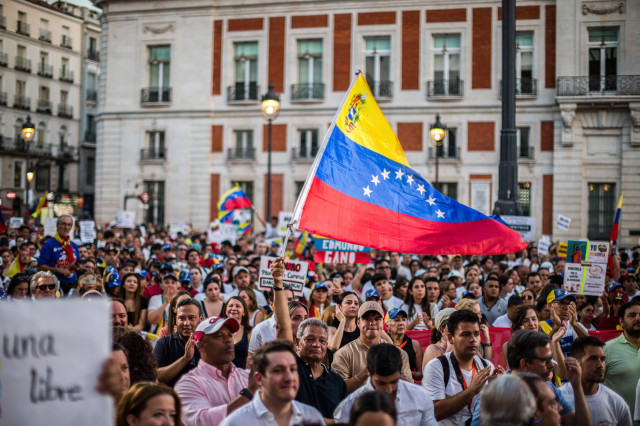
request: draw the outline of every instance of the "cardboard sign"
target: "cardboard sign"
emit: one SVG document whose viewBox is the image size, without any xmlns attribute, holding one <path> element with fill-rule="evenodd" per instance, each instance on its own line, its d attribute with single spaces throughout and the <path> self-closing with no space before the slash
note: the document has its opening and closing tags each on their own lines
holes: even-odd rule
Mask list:
<svg viewBox="0 0 640 426">
<path fill-rule="evenodd" d="M 286 236 L 287 232 L 287 227 L 291 222 L 293 217 L 293 213 L 291 212 L 287 212 L 281 211 L 280 213 L 279 211 L 278 222 L 278 232 L 279 236 L 284 237 Z"/>
<path fill-rule="evenodd" d="M 551 245 L 551 241 L 549 236 L 543 235 L 538 241 L 537 245 L 538 253 L 541 254 L 545 255 L 549 253 L 549 249 Z"/>
<path fill-rule="evenodd" d="M 44 235 L 47 236 L 55 236 L 55 235 L 57 231 L 57 218 L 47 218 L 45 219 L 44 228 Z"/>
<path fill-rule="evenodd" d="M 82 243 L 93 243 L 97 237 L 95 226 L 95 221 L 79 221 L 80 231 L 80 239 Z"/>
<path fill-rule="evenodd" d="M 283 280 L 285 285 L 290 285 L 293 291 L 296 296 L 303 296 L 303 288 L 307 277 L 308 267 L 307 262 L 290 260 L 286 259 L 284 263 L 285 270 Z M 270 268 L 276 257 L 265 256 L 261 256 L 260 268 L 258 284 L 259 288 L 263 290 L 267 290 L 273 287 L 273 280 Z"/>
<path fill-rule="evenodd" d="M 517 231 L 522 237 L 524 242 L 531 242 L 535 241 L 536 219 L 535 217 L 521 216 L 515 216 L 505 215 L 500 217 L 510 228 Z"/>
<path fill-rule="evenodd" d="M 9 227 L 12 228 L 18 228 L 23 225 L 24 221 L 22 217 L 12 217 L 10 218 Z"/>
<path fill-rule="evenodd" d="M 558 215 L 556 224 L 559 229 L 563 230 L 568 231 L 572 219 L 568 217 L 562 215 Z"/>
<path fill-rule="evenodd" d="M 566 257 L 568 249 L 568 247 L 567 243 L 563 242 L 561 242 L 558 244 L 557 255 L 561 257 Z"/>
<path fill-rule="evenodd" d="M 119 228 L 135 228 L 135 219 L 136 215 L 135 211 L 131 211 L 117 210 L 117 217 L 116 221 Z"/>
<path fill-rule="evenodd" d="M 586 261 L 588 254 L 587 249 L 588 241 L 584 240 L 574 241 L 576 240 L 569 240 L 567 244 L 568 245 L 566 259 L 566 263 L 575 263 L 579 264 Z"/>
<path fill-rule="evenodd" d="M 604 290 L 609 247 L 608 243 L 583 240 L 576 241 L 570 240 L 568 243 L 568 252 L 565 267 L 564 286 L 567 291 L 579 294 L 587 295 L 600 296 Z"/>
<path fill-rule="evenodd" d="M 230 241 L 232 245 L 236 244 L 238 226 L 234 224 L 226 223 L 219 223 L 219 220 L 216 220 L 210 224 L 207 234 L 207 240 L 209 244 L 215 242 L 220 243 L 226 240 Z"/>
<path fill-rule="evenodd" d="M 106 300 L 83 301 L 78 299 L 59 299 L 28 303 L 20 301 L 4 302 L 0 311 L 0 323 L 12 325 L 2 329 L 0 357 L 0 381 L 2 386 L 0 425 L 78 425 L 113 426 L 113 403 L 110 397 L 97 393 L 96 388 L 98 376 L 111 348 L 111 315 L 110 307 Z"/>
</svg>

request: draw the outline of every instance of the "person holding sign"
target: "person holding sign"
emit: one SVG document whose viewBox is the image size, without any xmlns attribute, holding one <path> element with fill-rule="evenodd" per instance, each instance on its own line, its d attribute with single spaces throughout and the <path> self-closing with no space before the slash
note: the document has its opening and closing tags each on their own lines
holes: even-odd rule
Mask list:
<svg viewBox="0 0 640 426">
<path fill-rule="evenodd" d="M 53 238 L 49 239 L 41 248 L 37 269 L 40 271 L 48 271 L 54 273 L 60 282 L 64 294 L 66 295 L 70 289 L 75 287 L 77 283 L 77 276 L 76 271 L 78 267 L 79 252 L 78 247 L 70 238 L 70 231 L 72 230 L 74 221 L 72 215 L 63 215 L 58 218 L 56 226 L 57 231 Z"/>
</svg>

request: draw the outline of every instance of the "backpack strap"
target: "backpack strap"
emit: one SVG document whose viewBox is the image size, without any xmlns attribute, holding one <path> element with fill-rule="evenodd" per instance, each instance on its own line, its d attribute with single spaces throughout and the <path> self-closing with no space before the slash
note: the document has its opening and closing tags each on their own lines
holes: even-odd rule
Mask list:
<svg viewBox="0 0 640 426">
<path fill-rule="evenodd" d="M 445 386 L 445 389 L 448 384 L 449 379 L 450 375 L 450 369 L 449 362 L 446 356 L 442 355 L 436 358 L 440 361 L 440 362 L 442 366 L 443 372 L 444 388 Z"/>
</svg>

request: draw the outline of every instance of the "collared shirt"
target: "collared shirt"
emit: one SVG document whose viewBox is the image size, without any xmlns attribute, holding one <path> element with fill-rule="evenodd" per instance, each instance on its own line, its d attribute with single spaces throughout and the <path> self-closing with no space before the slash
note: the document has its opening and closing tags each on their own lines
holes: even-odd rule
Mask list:
<svg viewBox="0 0 640 426">
<path fill-rule="evenodd" d="M 275 340 L 277 335 L 275 315 L 271 315 L 273 316 L 268 319 L 261 322 L 254 328 L 251 334 L 248 351 L 249 353 L 253 353 L 261 346 L 265 343 Z"/>
<path fill-rule="evenodd" d="M 185 344 L 177 332 L 170 335 L 160 338 L 157 342 L 154 348 L 153 353 L 158 362 L 158 367 L 165 367 L 170 365 L 185 355 Z M 194 351 L 194 356 L 188 364 L 172 379 L 165 384 L 173 387 L 180 378 L 185 374 L 196 367 L 200 358 L 200 353 L 196 347 Z"/>
<path fill-rule="evenodd" d="M 237 397 L 240 391 L 248 385 L 249 370 L 238 369 L 231 362 L 228 378 L 224 377 L 219 369 L 203 361 L 201 361 L 196 368 L 182 377 L 175 386 L 175 390 L 182 400 L 182 420 L 185 426 L 208 426 L 220 424 L 227 415 L 227 404 Z"/>
<path fill-rule="evenodd" d="M 435 418 L 434 408 L 433 403 L 429 394 L 425 389 L 420 386 L 400 380 L 398 384 L 395 403 L 398 415 L 398 426 L 437 426 L 438 423 Z M 349 395 L 336 409 L 333 416 L 336 422 L 349 423 L 349 416 L 355 399 L 365 392 L 374 390 L 369 377 L 364 385 Z"/>
<path fill-rule="evenodd" d="M 331 369 L 346 381 L 354 376 L 366 367 L 366 356 L 369 349 L 359 338 L 341 348 L 335 353 Z M 401 353 L 403 364 L 401 372 L 401 378 L 409 382 L 413 383 L 411 372 L 409 365 L 409 359 L 407 353 L 399 349 Z M 388 344 L 390 342 L 381 341 Z"/>
<path fill-rule="evenodd" d="M 605 380 L 603 384 L 621 396 L 630 407 L 631 412 L 635 412 L 636 393 L 635 395 L 636 386 L 640 377 L 640 350 L 634 345 L 627 340 L 623 332 L 620 336 L 606 343 L 605 347 L 606 361 Z"/>
<path fill-rule="evenodd" d="M 325 418 L 331 418 L 335 409 L 338 405 L 347 395 L 347 389 L 346 384 L 340 376 L 323 365 L 323 373 L 318 378 L 314 379 L 310 364 L 296 355 L 299 379 L 299 387 L 296 399 L 298 401 L 314 407 L 319 410 Z"/>
<path fill-rule="evenodd" d="M 221 426 L 236 426 L 275 425 L 277 424 L 273 415 L 266 407 L 261 398 L 261 392 L 257 391 L 250 403 L 243 406 L 232 413 L 221 423 Z M 318 423 L 324 425 L 324 420 L 320 412 L 313 407 L 294 400 L 290 402 L 292 403 L 293 413 L 288 425 L 295 425 L 305 423 L 311 424 Z"/>
<path fill-rule="evenodd" d="M 482 312 L 486 317 L 489 324 L 493 326 L 493 324 L 498 317 L 502 315 L 507 313 L 507 302 L 504 300 L 499 298 L 491 307 L 487 306 L 483 297 L 478 298 L 478 303 L 480 307 Z"/>
</svg>

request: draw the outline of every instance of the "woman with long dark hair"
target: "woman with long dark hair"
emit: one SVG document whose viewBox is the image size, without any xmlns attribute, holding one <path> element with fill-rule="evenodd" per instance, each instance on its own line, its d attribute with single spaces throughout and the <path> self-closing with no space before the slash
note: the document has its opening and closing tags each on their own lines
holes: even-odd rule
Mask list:
<svg viewBox="0 0 640 426">
<path fill-rule="evenodd" d="M 328 349 L 335 352 L 345 345 L 358 338 L 360 334 L 360 330 L 357 326 L 357 315 L 360 304 L 360 300 L 356 292 L 346 291 L 340 295 L 339 303 L 336 305 L 335 317 L 330 329 L 334 329 L 330 333 L 331 336 L 328 343 Z"/>
<path fill-rule="evenodd" d="M 28 274 L 20 273 L 14 275 L 11 279 L 6 292 L 9 299 L 14 300 L 27 300 L 31 298 L 30 281 Z"/>
<path fill-rule="evenodd" d="M 213 316 L 220 316 L 224 303 L 224 297 L 221 293 L 222 288 L 220 280 L 217 276 L 209 276 L 204 280 L 203 292 L 206 296 L 206 298 L 200 302 L 202 306 L 203 313 L 205 318 Z"/>
<path fill-rule="evenodd" d="M 127 327 L 135 331 L 142 331 L 145 327 L 147 318 L 148 300 L 141 296 L 141 292 L 140 279 L 138 275 L 134 273 L 130 273 L 124 276 L 122 288 L 120 286 L 120 293 L 119 297 L 124 300 L 127 311 L 128 323 Z"/>
<path fill-rule="evenodd" d="M 405 302 L 401 307 L 408 315 L 408 330 L 424 330 L 433 328 L 431 322 L 435 308 L 435 304 L 430 304 L 426 294 L 426 285 L 424 280 L 419 277 L 415 277 L 410 280 Z"/>
<path fill-rule="evenodd" d="M 235 357 L 232 363 L 239 368 L 245 368 L 248 355 L 249 342 L 251 331 L 251 327 L 249 324 L 249 316 L 247 308 L 242 298 L 237 296 L 232 296 L 226 301 L 223 311 L 222 316 L 226 318 L 234 318 L 239 323 L 240 328 L 234 336 L 235 352 Z"/>
</svg>

